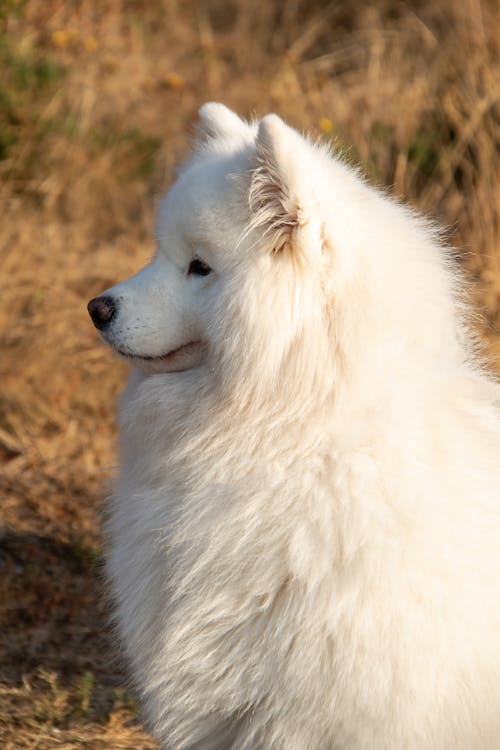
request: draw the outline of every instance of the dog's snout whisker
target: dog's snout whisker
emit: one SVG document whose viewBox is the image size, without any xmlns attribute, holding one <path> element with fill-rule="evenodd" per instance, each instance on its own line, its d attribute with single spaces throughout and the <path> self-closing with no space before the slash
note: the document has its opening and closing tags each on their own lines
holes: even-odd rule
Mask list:
<svg viewBox="0 0 500 750">
<path fill-rule="evenodd" d="M 108 326 L 115 314 L 117 307 L 113 297 L 109 296 L 100 296 L 92 299 L 88 304 L 87 308 L 95 327 L 101 330 Z"/>
</svg>

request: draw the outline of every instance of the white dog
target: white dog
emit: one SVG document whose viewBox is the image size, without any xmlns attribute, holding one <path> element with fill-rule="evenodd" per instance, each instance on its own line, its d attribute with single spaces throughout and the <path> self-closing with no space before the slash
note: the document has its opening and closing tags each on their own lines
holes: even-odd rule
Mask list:
<svg viewBox="0 0 500 750">
<path fill-rule="evenodd" d="M 350 167 L 293 130 L 274 114 L 248 125 L 223 105 L 210 103 L 201 108 L 201 141 L 158 211 L 158 253 L 147 269 L 88 303 L 91 314 L 106 341 L 135 367 L 121 405 L 121 474 L 109 509 L 107 569 L 116 601 L 116 619 L 150 726 L 165 748 L 181 750 L 500 750 L 500 426 L 495 404 L 498 388 L 478 363 L 468 340 L 455 268 L 434 227 L 370 186 Z"/>
</svg>

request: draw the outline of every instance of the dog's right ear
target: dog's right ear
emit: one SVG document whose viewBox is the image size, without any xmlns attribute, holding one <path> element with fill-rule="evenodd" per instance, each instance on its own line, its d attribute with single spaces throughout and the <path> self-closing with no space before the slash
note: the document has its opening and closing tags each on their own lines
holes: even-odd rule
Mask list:
<svg viewBox="0 0 500 750">
<path fill-rule="evenodd" d="M 323 249 L 323 231 L 321 215 L 316 194 L 316 179 L 313 165 L 314 147 L 296 131 L 287 125 L 275 113 L 266 116 L 260 121 L 256 141 L 256 159 L 250 185 L 249 202 L 254 215 L 252 226 L 261 229 L 268 238 L 274 253 L 278 254 L 285 249 L 292 250 L 296 256 L 305 257 Z"/>
<path fill-rule="evenodd" d="M 200 120 L 199 129 L 202 137 L 212 139 L 238 137 L 248 137 L 250 131 L 248 124 L 235 113 L 223 104 L 214 102 L 208 102 L 201 107 L 199 111 L 199 116 Z"/>
</svg>

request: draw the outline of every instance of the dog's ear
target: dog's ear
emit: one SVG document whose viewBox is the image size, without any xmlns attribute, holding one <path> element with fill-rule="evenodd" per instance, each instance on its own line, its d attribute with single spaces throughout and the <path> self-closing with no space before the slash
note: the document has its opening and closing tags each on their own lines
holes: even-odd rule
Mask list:
<svg viewBox="0 0 500 750">
<path fill-rule="evenodd" d="M 303 251 L 307 247 L 310 251 L 321 244 L 321 228 L 316 207 L 314 180 L 311 165 L 314 147 L 296 131 L 287 125 L 277 115 L 271 114 L 264 117 L 259 123 L 256 141 L 256 164 L 252 173 L 249 196 L 250 206 L 254 214 L 251 226 L 263 229 L 275 253 L 288 249 Z"/>
<path fill-rule="evenodd" d="M 223 104 L 214 102 L 208 102 L 201 107 L 199 111 L 200 122 L 199 127 L 200 134 L 205 138 L 214 139 L 232 137 L 244 137 L 248 138 L 250 130 L 246 122 L 235 113 Z"/>
</svg>

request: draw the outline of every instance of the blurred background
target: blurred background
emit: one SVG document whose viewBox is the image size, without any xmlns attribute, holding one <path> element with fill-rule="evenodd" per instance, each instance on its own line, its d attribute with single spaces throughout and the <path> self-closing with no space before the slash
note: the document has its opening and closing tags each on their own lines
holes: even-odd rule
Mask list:
<svg viewBox="0 0 500 750">
<path fill-rule="evenodd" d="M 500 362 L 500 9 L 499 0 L 423 0 L 415 1 L 269 0 L 259 3 L 229 0 L 0 0 L 0 748 L 51 748 L 128 749 L 153 748 L 153 743 L 141 732 L 109 634 L 101 573 L 100 511 L 114 462 L 114 408 L 127 370 L 100 342 L 86 314 L 86 300 L 138 269 L 153 254 L 153 219 L 156 202 L 189 148 L 198 107 L 206 100 L 221 100 L 248 118 L 274 110 L 298 127 L 333 142 L 376 183 L 447 225 L 480 311 L 476 325 L 495 368 Z"/>
</svg>

